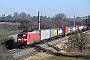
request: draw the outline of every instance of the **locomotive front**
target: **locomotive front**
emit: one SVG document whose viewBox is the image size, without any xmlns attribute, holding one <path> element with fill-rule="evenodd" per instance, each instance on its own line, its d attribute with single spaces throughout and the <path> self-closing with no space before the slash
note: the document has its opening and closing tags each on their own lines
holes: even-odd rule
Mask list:
<svg viewBox="0 0 90 60">
<path fill-rule="evenodd" d="M 27 43 L 27 33 L 18 33 L 17 37 L 17 41 L 19 45 L 26 45 Z"/>
</svg>

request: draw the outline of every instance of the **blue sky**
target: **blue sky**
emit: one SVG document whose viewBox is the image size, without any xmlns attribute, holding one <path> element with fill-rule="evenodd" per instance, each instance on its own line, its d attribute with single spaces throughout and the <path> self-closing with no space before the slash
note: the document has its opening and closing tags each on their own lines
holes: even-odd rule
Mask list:
<svg viewBox="0 0 90 60">
<path fill-rule="evenodd" d="M 74 15 L 82 17 L 83 16 L 85 16 L 90 15 L 90 0 L 1 0 L 0 3 L 0 15 L 3 14 L 13 14 L 15 12 L 20 12 L 18 13 L 22 12 L 26 12 L 27 14 L 31 14 L 31 16 L 35 16 L 34 15 L 36 16 L 37 15 L 37 11 L 40 10 L 42 13 L 42 15 L 51 16 L 49 17 L 55 16 L 55 14 L 61 13 L 65 13 L 67 17 L 73 17 Z M 3 9 L 4 8 L 6 9 Z M 9 10 L 6 10 L 7 9 Z"/>
</svg>

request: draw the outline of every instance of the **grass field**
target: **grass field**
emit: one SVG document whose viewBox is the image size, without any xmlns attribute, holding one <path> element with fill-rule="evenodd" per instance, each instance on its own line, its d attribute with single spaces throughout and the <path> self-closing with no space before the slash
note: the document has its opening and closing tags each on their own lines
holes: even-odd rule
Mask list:
<svg viewBox="0 0 90 60">
<path fill-rule="evenodd" d="M 11 35 L 16 34 L 20 31 L 23 31 L 21 30 L 16 30 L 12 31 L 6 30 L 1 30 L 0 32 L 0 36 L 7 36 Z"/>
<path fill-rule="evenodd" d="M 67 53 L 61 54 L 63 53 L 58 53 L 58 55 L 54 55 L 50 57 L 43 59 L 44 60 L 90 60 L 90 54 L 84 53 L 69 53 L 65 54 Z"/>
</svg>

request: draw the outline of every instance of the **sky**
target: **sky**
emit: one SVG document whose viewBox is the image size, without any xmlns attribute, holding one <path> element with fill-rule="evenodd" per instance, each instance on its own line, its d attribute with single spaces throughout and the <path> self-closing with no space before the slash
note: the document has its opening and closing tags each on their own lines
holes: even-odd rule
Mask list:
<svg viewBox="0 0 90 60">
<path fill-rule="evenodd" d="M 77 16 L 81 17 L 85 16 L 90 15 L 90 0 L 0 0 L 0 15 L 5 14 L 12 14 L 12 16 L 14 12 L 18 12 L 18 13 L 22 12 L 26 12 L 26 13 L 31 15 L 32 16 L 37 16 L 38 9 L 39 10 L 41 15 L 45 16 L 45 15 L 49 17 L 52 17 L 56 15 L 54 14 L 63 13 L 68 17 L 73 17 L 75 14 L 76 18 Z"/>
</svg>

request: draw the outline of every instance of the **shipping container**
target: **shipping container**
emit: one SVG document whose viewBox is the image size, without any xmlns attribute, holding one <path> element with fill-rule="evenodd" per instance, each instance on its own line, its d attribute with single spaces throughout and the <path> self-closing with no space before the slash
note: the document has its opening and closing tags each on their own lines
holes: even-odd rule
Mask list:
<svg viewBox="0 0 90 60">
<path fill-rule="evenodd" d="M 73 28 L 73 32 L 76 32 L 76 29 L 74 25 Z"/>
<path fill-rule="evenodd" d="M 78 31 L 78 26 L 74 27 L 76 28 L 76 31 Z"/>
<path fill-rule="evenodd" d="M 54 29 L 50 29 L 50 37 L 54 37 Z"/>
<path fill-rule="evenodd" d="M 58 29 L 54 29 L 54 37 L 58 35 L 58 31 L 57 33 Z"/>
<path fill-rule="evenodd" d="M 70 34 L 70 27 L 65 27 L 65 32 L 64 30 L 65 34 L 65 35 Z"/>
<path fill-rule="evenodd" d="M 58 28 L 58 36 L 60 36 L 64 35 L 64 28 Z"/>
<path fill-rule="evenodd" d="M 79 25 L 78 28 L 79 32 L 81 29 Z"/>
<path fill-rule="evenodd" d="M 70 26 L 70 33 L 73 33 L 73 26 Z"/>
<path fill-rule="evenodd" d="M 70 27 L 68 27 L 68 33 L 70 33 Z"/>
<path fill-rule="evenodd" d="M 41 30 L 41 40 L 47 39 L 50 38 L 50 29 L 45 29 L 47 30 Z"/>
<path fill-rule="evenodd" d="M 87 26 L 84 26 L 84 30 L 87 30 Z"/>
<path fill-rule="evenodd" d="M 46 30 L 41 30 L 41 40 L 44 40 L 45 38 Z"/>
<path fill-rule="evenodd" d="M 50 37 L 50 29 L 47 29 L 45 33 L 47 33 L 45 35 L 45 39 L 51 38 Z"/>
<path fill-rule="evenodd" d="M 84 26 L 80 26 L 80 30 L 83 30 L 84 28 Z"/>
<path fill-rule="evenodd" d="M 69 34 L 68 33 L 68 27 L 65 27 L 65 35 Z"/>
</svg>

